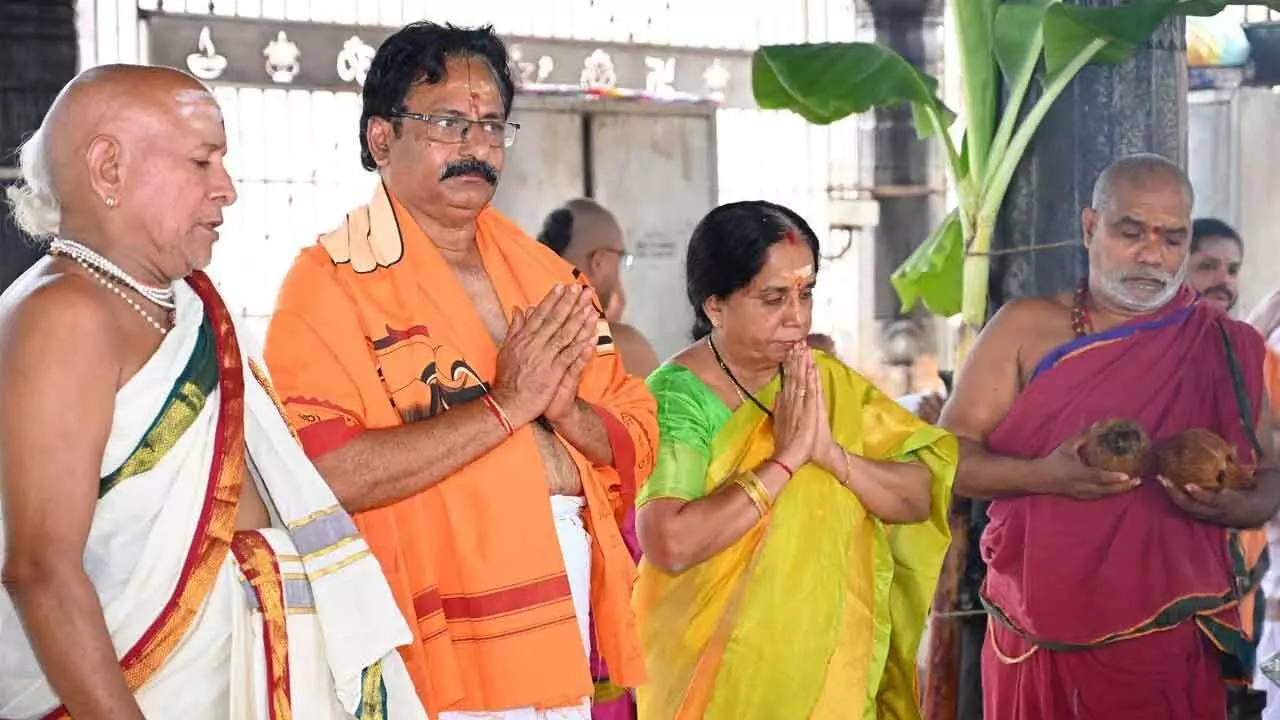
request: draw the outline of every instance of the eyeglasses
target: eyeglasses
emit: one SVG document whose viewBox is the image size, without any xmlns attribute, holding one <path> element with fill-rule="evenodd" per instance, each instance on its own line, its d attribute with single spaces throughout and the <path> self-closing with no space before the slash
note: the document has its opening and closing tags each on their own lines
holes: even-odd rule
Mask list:
<svg viewBox="0 0 1280 720">
<path fill-rule="evenodd" d="M 476 125 L 479 129 L 483 140 L 492 148 L 508 148 L 513 145 L 520 124 L 496 120 L 474 120 L 460 116 L 425 114 L 406 112 L 393 112 L 390 117 L 412 119 L 426 124 L 428 138 L 436 142 L 456 144 L 465 142 L 468 138 L 471 127 Z"/>
<path fill-rule="evenodd" d="M 620 259 L 620 266 L 625 269 L 629 268 L 634 264 L 635 256 L 627 251 L 613 248 L 598 248 L 597 251 L 602 252 L 609 253 L 618 255 Z"/>
</svg>

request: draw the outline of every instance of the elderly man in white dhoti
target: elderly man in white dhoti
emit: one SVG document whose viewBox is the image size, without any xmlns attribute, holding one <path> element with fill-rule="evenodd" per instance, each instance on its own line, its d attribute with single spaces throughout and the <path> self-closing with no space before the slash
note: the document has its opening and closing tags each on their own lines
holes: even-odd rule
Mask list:
<svg viewBox="0 0 1280 720">
<path fill-rule="evenodd" d="M 374 557 L 292 436 L 268 382 L 202 268 L 209 262 L 224 208 L 236 199 L 224 162 L 226 143 L 219 107 L 203 85 L 176 70 L 109 65 L 84 72 L 66 87 L 20 156 L 24 181 L 9 192 L 19 224 L 44 243 L 49 253 L 0 296 L 0 552 L 5 592 L 0 594 L 0 718 L 216 719 L 426 718 L 396 649 L 412 638 Z"/>
</svg>

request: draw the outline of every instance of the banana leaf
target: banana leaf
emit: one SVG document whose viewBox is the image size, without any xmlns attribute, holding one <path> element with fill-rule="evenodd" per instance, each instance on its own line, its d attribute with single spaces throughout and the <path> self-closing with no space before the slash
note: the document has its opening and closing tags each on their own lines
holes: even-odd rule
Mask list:
<svg viewBox="0 0 1280 720">
<path fill-rule="evenodd" d="M 808 45 L 782 45 L 761 47 L 754 53 L 752 79 L 755 98 L 762 109 L 786 109 L 796 112 L 814 124 L 825 125 L 876 107 L 889 107 L 908 102 L 912 108 L 918 135 L 923 138 L 933 135 L 949 126 L 955 117 L 937 97 L 938 80 L 918 71 L 894 51 L 873 43 L 824 43 Z M 936 127 L 929 113 L 938 119 L 940 127 Z"/>
<path fill-rule="evenodd" d="M 957 210 L 952 210 L 924 242 L 895 270 L 890 279 L 902 303 L 903 312 L 910 310 L 919 299 L 933 313 L 943 316 L 951 316 L 961 312 L 963 283 L 964 238 Z"/>
</svg>

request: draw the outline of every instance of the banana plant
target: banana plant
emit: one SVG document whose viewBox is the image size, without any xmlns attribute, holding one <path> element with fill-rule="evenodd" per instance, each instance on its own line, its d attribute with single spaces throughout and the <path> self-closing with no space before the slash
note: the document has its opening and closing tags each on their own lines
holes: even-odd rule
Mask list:
<svg viewBox="0 0 1280 720">
<path fill-rule="evenodd" d="M 1224 0 L 1135 0 L 1113 7 L 1082 7 L 1055 0 L 951 0 L 959 56 L 962 134 L 955 125 L 956 117 L 938 97 L 938 80 L 919 71 L 894 51 L 875 43 L 839 43 L 763 46 L 753 56 L 753 91 L 761 108 L 793 110 L 814 124 L 826 124 L 875 108 L 909 104 L 919 138 L 936 137 L 943 145 L 958 204 L 890 277 L 905 311 L 919 302 L 940 316 L 963 315 L 963 335 L 959 351 L 962 357 L 986 319 L 991 237 L 1013 174 L 1051 106 L 1083 68 L 1092 63 L 1123 63 L 1170 16 L 1213 16 L 1229 5 L 1262 4 L 1280 11 L 1280 0 L 1247 3 Z M 997 105 L 1002 82 L 1008 94 L 1002 112 Z M 1024 108 L 1034 84 L 1040 85 L 1034 101 Z"/>
</svg>

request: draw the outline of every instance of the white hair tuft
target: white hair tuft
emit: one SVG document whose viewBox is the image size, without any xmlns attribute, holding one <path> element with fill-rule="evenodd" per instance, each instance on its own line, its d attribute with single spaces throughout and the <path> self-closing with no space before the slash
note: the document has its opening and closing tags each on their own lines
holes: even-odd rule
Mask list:
<svg viewBox="0 0 1280 720">
<path fill-rule="evenodd" d="M 61 211 L 60 202 L 54 190 L 50 155 L 45 136 L 45 131 L 43 127 L 33 134 L 22 146 L 19 152 L 19 165 L 21 180 L 17 184 L 6 188 L 6 194 L 12 209 L 12 215 L 18 227 L 35 239 L 42 239 L 59 233 Z"/>
</svg>

